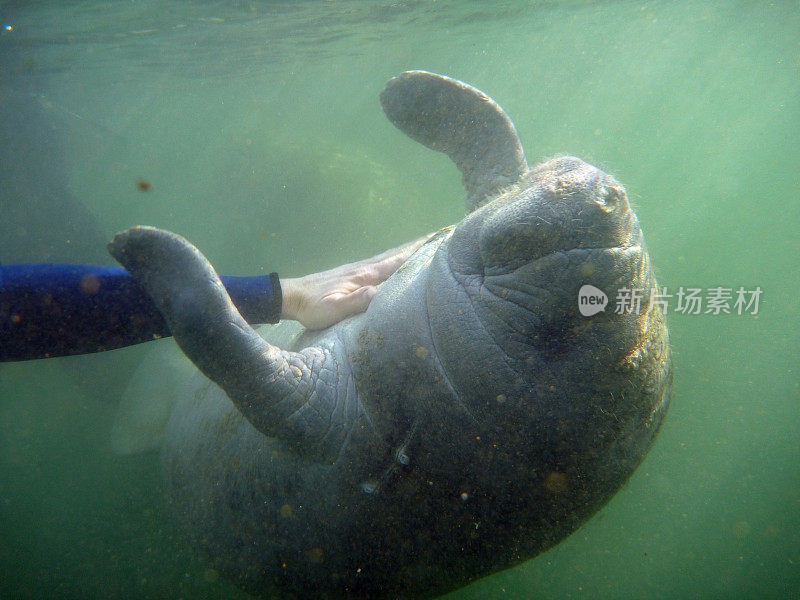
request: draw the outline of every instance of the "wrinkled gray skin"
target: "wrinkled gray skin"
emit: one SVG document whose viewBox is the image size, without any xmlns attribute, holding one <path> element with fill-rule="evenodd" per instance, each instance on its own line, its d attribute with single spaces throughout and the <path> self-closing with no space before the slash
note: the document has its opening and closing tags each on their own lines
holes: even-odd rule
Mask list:
<svg viewBox="0 0 800 600">
<path fill-rule="evenodd" d="M 180 400 L 169 425 L 163 458 L 168 495 L 191 537 L 222 573 L 250 592 L 272 598 L 431 598 L 535 556 L 572 533 L 622 486 L 650 447 L 665 412 L 671 388 L 671 363 L 665 319 L 646 293 L 640 313 L 613 314 L 614 300 L 620 287 L 651 289 L 656 284 L 639 226 L 621 185 L 612 177 L 574 157 L 555 158 L 529 170 L 513 124 L 491 99 L 461 82 L 424 72 L 407 72 L 389 82 L 380 99 L 389 119 L 412 138 L 450 155 L 463 173 L 469 213 L 458 225 L 440 231 L 383 284 L 366 312 L 321 332 L 304 334 L 294 352 L 267 344 L 239 316 L 213 270 L 199 251 L 179 236 L 151 228 L 134 228 L 116 236 L 109 250 L 140 281 L 160 307 L 184 353 L 228 395 L 213 390 Z M 611 299 L 606 311 L 587 318 L 578 314 L 578 289 L 586 283 L 604 290 Z"/>
</svg>

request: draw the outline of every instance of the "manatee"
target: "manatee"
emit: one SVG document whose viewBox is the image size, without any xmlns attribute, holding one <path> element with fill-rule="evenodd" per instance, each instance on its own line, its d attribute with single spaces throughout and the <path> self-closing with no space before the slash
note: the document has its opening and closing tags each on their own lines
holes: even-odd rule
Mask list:
<svg viewBox="0 0 800 600">
<path fill-rule="evenodd" d="M 451 157 L 463 175 L 468 213 L 457 225 L 440 230 L 381 285 L 367 311 L 323 331 L 305 332 L 283 348 L 269 343 L 240 317 L 209 261 L 182 236 L 153 228 L 135 227 L 117 235 L 108 248 L 157 302 L 183 352 L 209 380 L 198 392 L 179 398 L 168 423 L 161 456 L 167 495 L 190 539 L 220 573 L 251 593 L 268 598 L 432 598 L 532 558 L 570 535 L 620 489 L 649 450 L 668 407 L 673 376 L 666 321 L 651 291 L 657 286 L 640 226 L 619 181 L 575 157 L 557 157 L 529 169 L 514 125 L 496 102 L 469 85 L 441 75 L 412 70 L 390 80 L 379 98 L 390 121 L 408 136 Z M 612 298 L 604 310 L 583 317 L 578 292 L 588 284 Z M 632 290 L 642 290 L 640 306 L 613 303 Z"/>
</svg>

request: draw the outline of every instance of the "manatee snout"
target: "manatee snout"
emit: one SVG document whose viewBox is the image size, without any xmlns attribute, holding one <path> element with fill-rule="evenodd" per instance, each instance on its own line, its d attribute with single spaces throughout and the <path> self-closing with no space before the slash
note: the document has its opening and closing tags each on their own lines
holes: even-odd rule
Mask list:
<svg viewBox="0 0 800 600">
<path fill-rule="evenodd" d="M 560 254 L 569 254 L 571 267 L 578 266 L 581 256 L 589 257 L 594 252 L 636 245 L 641 234 L 638 223 L 631 209 L 623 186 L 612 176 L 577 158 L 565 157 L 546 162 L 531 170 L 520 184 L 468 216 L 454 236 L 454 244 L 462 247 L 458 254 L 464 271 L 490 275 L 513 272 L 528 264 Z M 472 256 L 472 265 L 464 266 L 467 256 Z M 474 245 L 471 252 L 464 247 Z"/>
</svg>

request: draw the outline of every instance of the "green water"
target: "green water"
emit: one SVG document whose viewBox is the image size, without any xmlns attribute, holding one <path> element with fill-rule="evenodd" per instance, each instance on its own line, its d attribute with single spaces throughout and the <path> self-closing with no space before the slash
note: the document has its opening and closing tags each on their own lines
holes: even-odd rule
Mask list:
<svg viewBox="0 0 800 600">
<path fill-rule="evenodd" d="M 383 116 L 376 97 L 387 79 L 405 69 L 422 68 L 466 80 L 497 99 L 517 125 L 530 163 L 565 152 L 594 162 L 623 181 L 641 220 L 660 283 L 675 292 L 679 287 L 763 289 L 758 315 L 668 314 L 675 361 L 674 401 L 654 448 L 626 487 L 584 527 L 549 553 L 452 594 L 455 598 L 800 598 L 800 403 L 797 301 L 800 212 L 800 5 L 796 2 L 272 2 L 146 2 L 0 3 L 0 24 L 14 26 L 0 35 L 0 172 L 8 195 L 33 204 L 64 190 L 89 212 L 96 237 L 62 233 L 72 215 L 51 207 L 4 249 L 0 260 L 44 260 L 43 253 L 68 254 L 80 246 L 80 260 L 111 264 L 101 245 L 113 232 L 140 223 L 176 230 L 200 246 L 222 273 L 298 275 L 369 255 L 460 219 L 464 211 L 459 173 L 450 162 L 403 137 Z M 115 457 L 108 449 L 108 436 L 117 398 L 144 351 L 141 346 L 101 355 L 0 365 L 0 598 L 245 598 L 193 555 L 169 515 L 161 492 L 157 456 Z M 21 230 L 0 214 L 5 239 Z M 52 248 L 36 243 L 45 235 L 55 238 Z M 146 193 L 137 188 L 139 179 L 152 184 Z"/>
</svg>

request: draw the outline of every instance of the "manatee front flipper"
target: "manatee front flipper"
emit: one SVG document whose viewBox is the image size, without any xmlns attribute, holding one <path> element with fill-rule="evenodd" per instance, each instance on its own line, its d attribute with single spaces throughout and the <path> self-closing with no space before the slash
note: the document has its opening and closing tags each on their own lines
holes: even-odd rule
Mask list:
<svg viewBox="0 0 800 600">
<path fill-rule="evenodd" d="M 176 234 L 150 227 L 136 227 L 116 235 L 108 250 L 150 295 L 162 313 L 182 351 L 204 374 L 220 386 L 251 424 L 266 435 L 283 439 L 305 453 L 330 459 L 339 451 L 355 408 L 339 404 L 348 404 L 339 386 L 348 384 L 329 352 L 323 348 L 311 347 L 298 352 L 287 352 L 269 344 L 255 332 L 239 314 L 210 263 L 194 246 Z"/>
<path fill-rule="evenodd" d="M 472 211 L 502 189 L 515 183 L 527 170 L 523 149 L 513 124 L 501 107 L 484 93 L 460 81 L 424 71 L 407 71 L 390 80 L 381 94 L 380 99 L 384 111 L 393 124 L 413 139 L 432 149 L 448 154 L 462 172 L 464 185 L 467 191 L 467 210 Z"/>
</svg>

